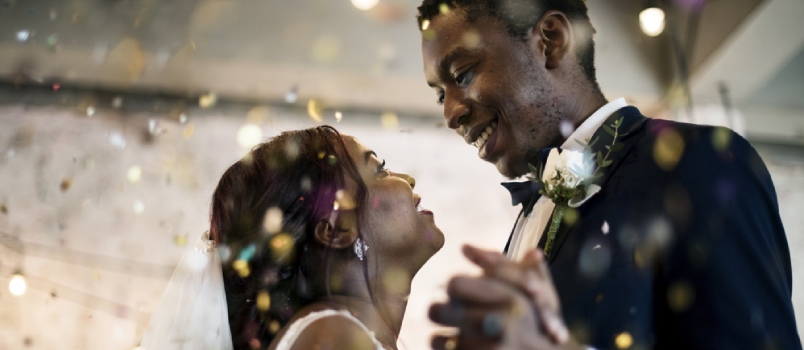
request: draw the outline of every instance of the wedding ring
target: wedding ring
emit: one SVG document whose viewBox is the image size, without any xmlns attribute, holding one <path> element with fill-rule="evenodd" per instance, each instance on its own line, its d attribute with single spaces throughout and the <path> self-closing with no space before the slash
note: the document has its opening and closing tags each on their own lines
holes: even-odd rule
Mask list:
<svg viewBox="0 0 804 350">
<path fill-rule="evenodd" d="M 487 314 L 483 319 L 482 324 L 482 332 L 485 336 L 492 337 L 497 337 L 502 334 L 503 328 L 504 328 L 503 319 L 500 314 L 495 312 Z"/>
</svg>

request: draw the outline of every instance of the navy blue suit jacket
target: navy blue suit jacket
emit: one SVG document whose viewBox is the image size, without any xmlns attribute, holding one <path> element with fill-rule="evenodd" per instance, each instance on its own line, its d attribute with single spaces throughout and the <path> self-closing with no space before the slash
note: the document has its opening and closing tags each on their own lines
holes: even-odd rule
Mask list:
<svg viewBox="0 0 804 350">
<path fill-rule="evenodd" d="M 792 282 L 790 253 L 780 217 L 775 189 L 763 161 L 746 140 L 726 128 L 700 126 L 645 118 L 635 107 L 626 107 L 611 116 L 605 124 L 624 118 L 619 132 L 631 131 L 619 140 L 625 147 L 612 154 L 613 162 L 598 181 L 603 189 L 577 210 L 577 221 L 563 221 L 548 260 L 554 283 L 560 297 L 564 319 L 576 339 L 599 349 L 616 348 L 631 343 L 633 349 L 801 349 L 791 300 Z M 599 138 L 592 150 L 604 150 L 613 138 L 601 128 L 594 135 Z"/>
</svg>

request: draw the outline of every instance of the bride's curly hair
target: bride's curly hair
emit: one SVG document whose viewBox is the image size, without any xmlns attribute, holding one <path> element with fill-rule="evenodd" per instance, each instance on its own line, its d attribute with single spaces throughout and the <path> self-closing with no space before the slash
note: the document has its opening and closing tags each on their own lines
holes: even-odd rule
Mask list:
<svg viewBox="0 0 804 350">
<path fill-rule="evenodd" d="M 220 246 L 230 326 L 235 349 L 268 348 L 277 330 L 286 324 L 299 308 L 318 297 L 305 282 L 305 275 L 320 274 L 320 266 L 314 266 L 311 261 L 326 261 L 326 278 L 334 250 L 326 249 L 325 257 L 310 257 L 306 244 L 311 241 L 316 223 L 333 215 L 338 190 L 344 189 L 348 178 L 357 183 L 356 204 L 365 207 L 367 190 L 340 134 L 329 125 L 286 132 L 254 148 L 247 157 L 235 163 L 224 173 L 213 195 L 211 213 L 210 235 Z M 264 226 L 266 211 L 277 207 L 282 213 L 281 234 L 269 234 Z M 368 284 L 368 279 L 365 267 L 364 275 Z M 266 300 L 271 305 L 265 310 Z"/>
</svg>

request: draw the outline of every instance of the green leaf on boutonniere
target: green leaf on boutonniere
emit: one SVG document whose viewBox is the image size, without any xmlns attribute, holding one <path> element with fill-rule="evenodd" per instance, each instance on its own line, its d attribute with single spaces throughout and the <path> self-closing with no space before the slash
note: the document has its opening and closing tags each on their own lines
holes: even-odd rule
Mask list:
<svg viewBox="0 0 804 350">
<path fill-rule="evenodd" d="M 620 117 L 620 119 L 618 119 L 616 123 L 616 127 L 617 127 L 621 126 L 623 121 L 624 121 L 624 117 Z"/>
<path fill-rule="evenodd" d="M 622 149 L 624 145 L 621 143 L 616 143 L 610 146 L 612 147 L 610 149 L 612 152 L 616 152 Z"/>
<path fill-rule="evenodd" d="M 593 147 L 595 143 L 599 140 L 599 136 L 595 137 L 588 145 L 588 149 L 589 148 Z"/>
<path fill-rule="evenodd" d="M 592 146 L 591 145 L 585 142 L 578 139 L 575 139 L 576 142 L 584 148 L 588 148 Z"/>
<path fill-rule="evenodd" d="M 535 168 L 532 164 L 528 164 L 528 166 L 531 172 L 533 172 L 536 177 L 538 177 L 539 176 L 538 169 Z"/>
<path fill-rule="evenodd" d="M 601 152 L 597 152 L 596 158 L 596 162 L 598 166 L 602 165 L 603 161 L 603 156 Z"/>
<path fill-rule="evenodd" d="M 615 132 L 608 126 L 604 124 L 602 127 L 606 133 L 607 133 L 612 136 L 615 136 Z"/>
<path fill-rule="evenodd" d="M 606 160 L 606 162 L 605 160 L 601 166 L 603 168 L 610 166 L 612 164 L 612 160 Z"/>
</svg>

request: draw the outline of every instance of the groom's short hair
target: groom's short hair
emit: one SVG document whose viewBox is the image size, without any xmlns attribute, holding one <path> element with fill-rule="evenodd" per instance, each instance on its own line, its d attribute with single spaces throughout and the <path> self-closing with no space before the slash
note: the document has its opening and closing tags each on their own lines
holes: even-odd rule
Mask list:
<svg viewBox="0 0 804 350">
<path fill-rule="evenodd" d="M 547 11 L 555 10 L 564 13 L 574 26 L 581 30 L 580 44 L 577 48 L 577 57 L 584 74 L 593 85 L 597 86 L 594 62 L 594 44 L 592 37 L 595 31 L 588 16 L 588 10 L 585 0 L 424 0 L 418 10 L 417 21 L 421 31 L 423 21 L 430 20 L 442 12 L 443 5 L 450 9 L 459 9 L 466 13 L 468 21 L 472 22 L 484 16 L 489 16 L 501 19 L 505 24 L 511 37 L 525 39 L 533 27 Z"/>
</svg>

